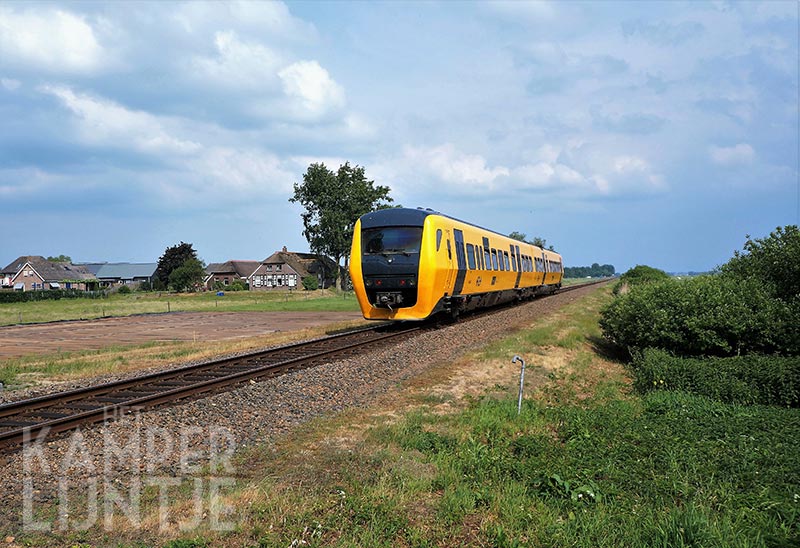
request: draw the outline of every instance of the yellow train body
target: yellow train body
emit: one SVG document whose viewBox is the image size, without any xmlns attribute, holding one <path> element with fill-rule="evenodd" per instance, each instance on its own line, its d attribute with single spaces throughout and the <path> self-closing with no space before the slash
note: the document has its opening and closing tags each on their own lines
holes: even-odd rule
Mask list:
<svg viewBox="0 0 800 548">
<path fill-rule="evenodd" d="M 563 270 L 562 257 L 558 254 L 429 210 L 399 209 L 380 210 L 363 216 L 355 224 L 349 268 L 354 290 L 364 317 L 377 320 L 421 320 L 439 312 L 457 316 L 460 312 L 555 291 L 561 285 Z"/>
</svg>

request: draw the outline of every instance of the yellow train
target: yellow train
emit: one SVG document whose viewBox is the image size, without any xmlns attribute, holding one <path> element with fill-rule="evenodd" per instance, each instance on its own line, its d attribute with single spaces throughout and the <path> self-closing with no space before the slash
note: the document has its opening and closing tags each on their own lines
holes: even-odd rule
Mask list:
<svg viewBox="0 0 800 548">
<path fill-rule="evenodd" d="M 366 319 L 385 320 L 422 320 L 440 312 L 455 317 L 462 312 L 552 292 L 561 287 L 563 272 L 562 257 L 557 253 L 534 246 L 427 209 L 396 208 L 377 211 L 362 216 L 355 224 L 349 268 L 351 279 L 362 313 Z"/>
</svg>

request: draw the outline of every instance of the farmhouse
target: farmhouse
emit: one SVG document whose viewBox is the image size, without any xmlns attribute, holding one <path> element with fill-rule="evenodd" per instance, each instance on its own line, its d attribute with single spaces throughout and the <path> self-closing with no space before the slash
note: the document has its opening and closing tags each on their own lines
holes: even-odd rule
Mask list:
<svg viewBox="0 0 800 548">
<path fill-rule="evenodd" d="M 214 289 L 217 282 L 223 286 L 228 286 L 236 280 L 240 280 L 247 286 L 251 286 L 251 278 L 255 271 L 261 266 L 261 262 L 255 261 L 230 260 L 223 263 L 212 263 L 205 268 L 207 275 L 204 280 L 204 284 L 207 289 Z"/>
<path fill-rule="evenodd" d="M 254 290 L 291 289 L 302 287 L 302 280 L 308 276 L 316 276 L 319 287 L 330 287 L 335 281 L 338 267 L 331 258 L 315 254 L 291 252 L 284 246 L 282 250 L 274 253 L 262 262 L 256 271 L 252 274 L 250 288 Z"/>
<path fill-rule="evenodd" d="M 97 290 L 99 282 L 95 275 L 83 265 L 49 261 L 41 256 L 21 256 L 4 268 L 1 274 L 4 287 L 23 291 L 57 289 Z"/>
</svg>

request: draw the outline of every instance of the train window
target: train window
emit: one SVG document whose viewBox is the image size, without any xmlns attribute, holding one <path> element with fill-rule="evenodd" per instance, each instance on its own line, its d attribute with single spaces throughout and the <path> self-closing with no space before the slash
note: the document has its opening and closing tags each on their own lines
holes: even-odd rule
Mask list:
<svg viewBox="0 0 800 548">
<path fill-rule="evenodd" d="M 485 270 L 491 270 L 492 268 L 492 262 L 489 248 L 484 247 L 484 256 Z"/>
<path fill-rule="evenodd" d="M 472 244 L 466 244 L 468 267 L 470 270 L 474 270 L 476 267 L 474 247 Z"/>
<path fill-rule="evenodd" d="M 515 255 L 513 250 L 513 246 L 512 245 L 511 264 L 511 270 L 516 271 L 514 272 L 518 271 L 517 263 L 516 259 L 516 255 Z"/>
<path fill-rule="evenodd" d="M 419 253 L 422 236 L 422 227 L 380 227 L 382 228 L 364 229 L 362 233 L 363 250 L 364 254 L 398 254 Z"/>
<path fill-rule="evenodd" d="M 493 270 L 498 270 L 498 263 L 497 252 L 495 249 L 491 249 L 491 254 Z"/>
<path fill-rule="evenodd" d="M 436 234 L 436 251 L 438 252 L 440 249 L 442 237 L 442 231 L 441 229 L 437 229 Z"/>
<path fill-rule="evenodd" d="M 448 238 L 446 241 L 447 247 L 448 259 L 451 260 L 452 260 L 452 253 L 450 241 Z"/>
<path fill-rule="evenodd" d="M 507 252 L 503 252 L 504 257 L 505 269 L 506 270 L 510 270 L 509 253 Z"/>
</svg>

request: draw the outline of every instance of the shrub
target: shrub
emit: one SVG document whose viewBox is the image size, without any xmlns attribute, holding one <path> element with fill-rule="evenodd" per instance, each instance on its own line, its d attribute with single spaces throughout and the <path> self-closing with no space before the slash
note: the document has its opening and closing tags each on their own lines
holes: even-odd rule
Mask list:
<svg viewBox="0 0 800 548">
<path fill-rule="evenodd" d="M 634 385 L 641 393 L 659 389 L 690 392 L 728 403 L 774 405 L 800 408 L 800 357 L 786 357 L 751 355 L 738 357 L 697 359 L 676 357 L 662 350 L 646 349 L 635 356 L 633 362 L 635 377 Z"/>
<path fill-rule="evenodd" d="M 663 281 L 670 278 L 666 272 L 646 265 L 639 265 L 630 269 L 619 277 L 620 279 L 615 286 L 613 292 L 617 296 L 623 287 L 631 287 L 647 283 Z"/>
<path fill-rule="evenodd" d="M 755 279 L 766 285 L 775 297 L 788 301 L 800 299 L 800 231 L 796 225 L 779 227 L 766 238 L 752 240 L 748 235 L 742 252 L 736 251 L 733 258 L 727 263 L 719 269 L 724 275 L 741 279 Z"/>
<path fill-rule="evenodd" d="M 132 291 L 130 287 L 126 285 L 123 285 L 118 288 L 117 292 L 120 294 L 130 294 Z"/>
<path fill-rule="evenodd" d="M 318 289 L 318 285 L 319 286 L 317 277 L 312 275 L 308 275 L 302 279 L 302 284 L 304 289 L 312 291 Z"/>
<path fill-rule="evenodd" d="M 702 276 L 683 280 L 672 279 L 632 287 L 628 293 L 619 296 L 603 310 L 600 324 L 606 338 L 620 346 L 629 350 L 651 347 L 666 349 L 681 356 L 704 355 L 729 356 L 752 352 L 794 355 L 800 350 L 800 337 L 795 323 L 800 317 L 799 309 L 773 298 L 758 280 L 748 279 L 741 280 L 719 276 Z"/>
</svg>

